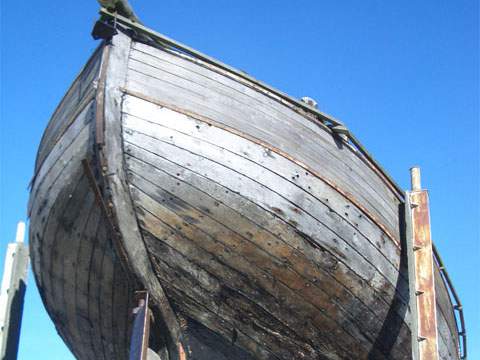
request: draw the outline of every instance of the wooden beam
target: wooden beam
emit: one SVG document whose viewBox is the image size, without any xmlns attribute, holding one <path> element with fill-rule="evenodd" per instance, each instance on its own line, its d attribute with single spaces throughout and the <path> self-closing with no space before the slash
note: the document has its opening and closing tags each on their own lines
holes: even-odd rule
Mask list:
<svg viewBox="0 0 480 360">
<path fill-rule="evenodd" d="M 17 227 L 16 242 L 8 244 L 4 267 L 0 298 L 0 359 L 16 359 L 17 357 L 23 308 L 24 298 L 27 280 L 27 271 L 29 259 L 28 249 L 23 242 L 25 231 L 25 222 L 19 222 Z"/>
</svg>

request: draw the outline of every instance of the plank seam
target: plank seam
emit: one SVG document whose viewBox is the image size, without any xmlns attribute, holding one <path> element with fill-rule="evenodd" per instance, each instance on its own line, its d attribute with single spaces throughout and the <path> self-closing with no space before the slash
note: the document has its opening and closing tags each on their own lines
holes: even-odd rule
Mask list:
<svg viewBox="0 0 480 360">
<path fill-rule="evenodd" d="M 372 214 L 357 200 L 348 192 L 340 188 L 332 182 L 307 165 L 281 150 L 261 140 L 244 133 L 240 131 L 219 123 L 202 115 L 191 112 L 149 97 L 143 94 L 124 88 L 122 90 L 125 94 L 139 98 L 180 113 L 229 132 L 264 147 L 296 164 L 311 173 L 330 187 L 338 192 L 357 207 L 389 237 L 399 249 L 401 248 L 400 241 Z"/>
</svg>

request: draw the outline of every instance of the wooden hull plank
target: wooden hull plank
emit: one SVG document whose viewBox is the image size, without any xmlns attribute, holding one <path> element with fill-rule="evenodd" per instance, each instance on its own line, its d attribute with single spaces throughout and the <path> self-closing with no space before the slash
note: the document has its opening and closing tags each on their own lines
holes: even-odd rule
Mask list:
<svg viewBox="0 0 480 360">
<path fill-rule="evenodd" d="M 52 262 L 52 273 L 60 275 L 64 278 L 54 284 L 53 289 L 57 288 L 55 298 L 57 302 L 60 302 L 65 314 L 65 332 L 73 343 L 81 342 L 84 335 L 79 332 L 76 314 L 76 303 L 77 299 L 75 290 L 76 286 L 75 275 L 77 264 L 76 265 L 77 250 L 77 243 L 83 236 L 84 232 L 87 228 L 89 218 L 94 206 L 93 194 L 87 188 L 86 192 L 81 195 L 80 199 L 72 197 L 72 206 L 80 210 L 71 211 L 75 217 L 68 219 L 68 208 L 64 214 L 60 221 L 67 226 L 65 228 L 60 224 L 61 231 L 57 232 L 55 242 L 50 250 L 59 255 L 56 261 Z M 79 347 L 76 350 L 78 355 L 82 353 L 83 349 Z"/>
<path fill-rule="evenodd" d="M 288 244 L 308 258 L 311 262 L 320 266 L 329 274 L 344 274 L 349 276 L 340 276 L 340 281 L 350 290 L 366 302 L 373 304 L 374 309 L 381 309 L 382 305 L 377 302 L 378 298 L 369 296 L 370 292 L 354 290 L 362 289 L 365 285 L 362 281 L 350 282 L 356 275 L 344 267 L 343 263 L 335 259 L 327 260 L 327 255 L 330 259 L 332 255 L 324 248 L 320 248 L 313 242 L 305 242 L 303 237 L 299 236 L 292 225 L 282 221 L 276 216 L 267 212 L 253 203 L 234 192 L 184 167 L 180 167 L 172 162 L 134 146 L 130 144 L 130 155 L 137 159 L 144 159 L 151 167 L 152 176 L 159 169 L 187 186 L 190 184 L 195 190 L 208 195 L 218 202 L 217 206 L 209 208 L 209 212 L 222 212 L 226 205 L 233 210 L 263 229 L 269 229 L 272 234 Z M 282 261 L 293 264 L 299 259 L 291 257 L 297 253 L 293 250 L 289 255 L 290 259 L 286 256 L 279 255 Z M 196 199 L 200 194 L 193 195 L 193 190 L 181 192 L 183 196 Z M 255 231 L 244 230 L 247 237 L 253 236 Z M 157 175 L 164 183 L 168 182 L 168 178 Z M 312 281 L 314 281 L 316 270 L 305 268 L 309 271 L 315 271 L 312 275 Z M 148 177 L 148 173 L 143 171 L 144 176 Z M 236 221 L 241 221 L 239 217 L 235 216 Z M 203 205 L 197 208 L 204 209 Z M 389 300 L 385 305 L 390 304 Z"/>
<path fill-rule="evenodd" d="M 45 171 L 43 166 L 31 190 L 32 195 L 29 207 L 29 213 L 31 217 L 33 212 L 38 211 L 39 206 L 45 207 L 44 203 L 39 205 L 40 200 L 48 200 L 51 196 L 45 198 L 45 191 L 56 190 L 54 184 L 64 167 L 69 165 L 78 166 L 76 162 L 81 157 L 85 157 L 87 153 L 87 146 L 91 133 L 89 119 L 78 118 L 79 132 L 76 128 L 72 128 L 73 132 L 57 144 L 53 150 L 52 154 L 52 164 L 45 164 Z M 63 172 L 68 176 L 70 171 Z M 65 181 L 62 177 L 61 181 Z M 85 115 L 89 114 L 86 111 Z"/>
<path fill-rule="evenodd" d="M 95 241 L 96 241 L 98 228 L 100 224 L 100 217 L 101 215 L 99 207 L 94 205 L 83 235 L 79 240 L 77 246 L 77 259 L 75 280 L 76 284 L 75 292 L 76 302 L 76 307 L 75 311 L 79 334 L 81 334 L 78 344 L 79 348 L 83 349 L 84 358 L 89 359 L 95 358 L 93 350 L 93 344 L 96 339 L 92 339 L 92 320 L 89 316 L 89 308 L 90 298 L 96 295 L 89 292 L 89 284 L 91 257 Z"/>
<path fill-rule="evenodd" d="M 240 103 L 242 107 L 253 107 L 264 115 L 286 124 L 294 123 L 295 128 L 300 130 L 304 128 L 314 132 L 321 141 L 331 143 L 331 135 L 324 131 L 319 131 L 318 124 L 312 122 L 280 103 L 249 87 L 247 83 L 243 83 L 229 78 L 223 74 L 220 74 L 198 62 L 180 59 L 178 54 L 173 54 L 163 50 L 149 48 L 140 43 L 134 43 L 133 50 L 130 55 L 132 60 L 144 65 L 150 66 L 152 69 L 145 69 L 144 73 L 153 75 L 160 71 L 168 73 L 189 82 L 188 88 L 193 87 L 192 83 L 197 84 L 224 97 Z M 367 172 L 364 162 L 355 153 L 351 160 L 351 168 L 362 178 L 370 179 L 372 174 Z M 387 201 L 392 201 L 391 192 L 382 182 L 374 183 L 373 190 L 380 192 Z M 329 150 L 331 155 L 341 161 L 345 161 L 344 157 L 339 157 L 339 152 Z"/>
<path fill-rule="evenodd" d="M 349 201 L 330 186 L 331 181 L 322 184 L 317 181 L 319 177 L 309 168 L 291 156 L 286 157 L 272 147 L 268 147 L 266 143 L 252 142 L 251 137 L 229 128 L 219 128 L 220 124 L 202 119 L 193 118 L 169 109 L 126 94 L 122 110 L 125 113 L 172 130 L 175 130 L 192 137 L 220 147 L 252 161 L 277 174 L 316 196 L 320 200 L 327 198 L 332 198 L 331 207 L 337 206 L 343 210 L 336 212 L 342 216 L 346 209 L 339 205 Z M 353 219 L 362 218 L 362 209 L 358 209 L 354 206 L 349 212 L 353 213 L 347 221 L 354 221 Z M 369 232 L 368 228 L 364 229 L 362 225 L 375 226 L 367 223 L 372 220 L 368 218 L 356 224 L 360 231 Z M 399 243 L 398 238 L 393 238 L 394 242 Z M 320 180 L 325 181 L 323 176 Z"/>
<path fill-rule="evenodd" d="M 278 277 L 277 272 L 274 268 L 272 261 L 265 256 L 255 255 L 248 245 L 226 237 L 221 237 L 205 233 L 205 230 L 197 229 L 192 223 L 187 226 L 182 226 L 183 221 L 179 216 L 174 223 L 175 215 L 164 208 L 165 213 L 160 213 L 160 207 L 150 203 L 156 208 L 148 210 L 155 212 L 162 218 L 169 219 L 169 223 L 175 228 L 181 227 L 183 234 L 193 240 L 199 241 L 200 238 L 206 238 L 206 241 L 212 241 L 217 244 L 220 243 L 225 245 L 226 252 L 230 252 L 234 256 L 242 256 L 239 261 L 248 262 L 252 267 L 252 271 L 259 268 L 261 276 L 268 277 L 274 283 L 278 282 L 277 286 L 281 286 L 285 281 L 289 281 L 289 287 L 296 286 L 296 292 L 300 292 L 305 282 L 299 281 L 295 283 L 293 279 L 287 280 L 284 275 L 283 281 Z M 324 308 L 331 306 L 328 302 L 323 302 L 321 310 L 328 314 L 328 308 Z M 317 307 L 322 297 L 325 300 L 323 295 L 320 299 L 316 299 Z M 256 274 L 255 271 L 251 275 L 254 279 Z M 324 327 L 327 320 L 323 319 Z M 285 285 L 285 291 L 289 291 Z M 262 260 L 265 265 L 261 266 Z M 142 196 L 139 192 L 137 196 Z M 249 258 L 245 252 L 251 256 Z M 255 256 L 259 259 L 251 258 Z M 142 198 L 146 201 L 148 199 Z M 344 321 L 348 323 L 348 320 Z"/>
<path fill-rule="evenodd" d="M 209 99 L 205 98 L 202 91 L 194 92 L 173 85 L 167 81 L 162 81 L 137 72 L 131 71 L 127 89 L 135 92 L 153 94 L 153 98 L 159 98 L 169 104 L 194 111 L 214 120 L 253 135 L 257 138 L 265 141 L 289 153 L 294 153 L 308 164 L 314 161 L 318 164 L 313 168 L 321 168 L 342 187 L 350 189 L 357 196 L 388 225 L 394 218 L 396 209 L 373 203 L 374 199 L 379 198 L 366 187 L 360 188 L 355 183 L 345 181 L 345 175 L 334 175 L 333 171 L 338 165 L 338 161 L 322 157 L 327 153 L 322 149 L 318 149 L 318 142 L 310 145 L 307 136 L 296 140 L 297 147 L 301 144 L 309 144 L 313 149 L 304 150 L 308 153 L 303 160 L 303 152 L 298 149 L 289 148 L 289 144 L 296 143 L 291 137 L 292 133 L 286 134 L 280 143 L 271 139 L 279 133 L 273 133 L 274 129 L 278 126 L 276 122 L 264 123 L 260 129 L 256 124 L 255 118 L 241 113 L 236 114 L 231 112 L 232 104 L 223 104 L 223 111 L 211 109 Z M 237 123 L 242 119 L 242 127 Z M 396 229 L 391 224 L 390 229 Z M 318 165 L 319 158 L 323 159 Z"/>
<path fill-rule="evenodd" d="M 72 231 L 78 220 L 78 226 L 83 227 L 86 219 L 81 212 L 83 203 L 89 208 L 89 205 L 82 202 L 88 192 L 88 186 L 83 176 L 74 189 L 68 194 L 65 209 L 55 217 L 51 218 L 52 226 L 52 236 L 47 236 L 47 248 L 50 256 L 44 256 L 42 267 L 44 278 L 49 280 L 45 291 L 46 302 L 52 308 L 56 308 L 54 315 L 56 327 L 69 344 L 73 344 L 75 339 L 74 335 L 69 328 L 68 315 L 65 311 L 65 303 L 63 297 L 64 280 L 63 265 L 63 259 L 66 255 L 63 251 L 62 247 L 71 241 L 65 241 L 73 236 Z M 71 347 L 72 352 L 76 353 L 75 349 Z M 83 212 L 88 214 L 88 211 Z"/>
<path fill-rule="evenodd" d="M 281 156 L 266 156 L 265 149 L 258 146 L 254 146 L 246 140 L 230 134 L 213 126 L 191 121 L 191 131 L 196 131 L 195 137 L 190 134 L 179 133 L 162 125 L 157 127 L 139 119 L 126 116 L 124 121 L 126 128 L 131 128 L 135 131 L 147 132 L 143 124 L 152 131 L 151 136 L 161 138 L 180 146 L 182 136 L 187 142 L 192 140 L 196 142 L 201 139 L 202 143 L 198 145 L 203 152 L 207 152 L 215 156 L 216 152 L 229 154 L 232 147 L 238 146 L 239 148 L 234 154 L 242 158 L 226 156 L 229 166 L 234 165 L 236 170 L 248 175 L 256 165 L 262 165 L 251 177 L 255 180 L 264 184 L 268 187 L 278 187 L 288 194 L 300 192 L 297 187 L 304 191 L 303 200 L 307 204 L 301 208 L 313 207 L 315 212 L 315 201 L 319 201 L 348 223 L 356 228 L 367 241 L 371 241 L 373 246 L 377 247 L 380 252 L 380 256 L 384 256 L 397 269 L 399 265 L 399 249 L 387 239 L 379 228 L 370 222 L 348 200 L 344 199 L 335 191 L 297 167 L 288 167 L 289 161 L 276 164 Z M 182 124 L 188 123 L 188 118 L 178 113 L 179 117 L 171 118 L 171 123 Z M 156 118 L 157 123 L 163 118 L 168 118 L 172 112 L 166 109 L 169 112 L 161 112 L 160 116 Z M 259 153 L 256 158 L 265 164 L 259 163 L 254 159 L 244 157 L 240 154 L 251 156 L 255 152 Z M 270 169 L 281 171 L 290 171 L 289 176 L 285 173 L 280 177 Z M 304 178 L 308 185 L 301 187 Z M 224 146 L 218 148 L 221 141 L 225 141 Z M 310 193 L 317 193 L 320 187 L 320 194 L 316 196 Z M 375 242 L 370 239 L 381 239 Z M 204 132 L 208 133 L 199 137 Z M 220 130 L 213 134 L 214 130 Z M 195 151 L 195 147 L 190 150 Z M 300 173 L 305 176 L 300 177 Z"/>
<path fill-rule="evenodd" d="M 289 330 L 277 322 L 262 323 L 268 316 L 262 318 L 260 309 L 249 302 L 245 301 L 234 292 L 222 286 L 217 279 L 169 249 L 165 248 L 161 250 L 163 256 L 156 257 L 155 268 L 164 283 L 174 288 L 179 292 L 194 299 L 229 323 L 230 339 L 232 338 L 234 329 L 248 336 L 260 346 L 264 346 L 267 350 L 279 358 L 284 359 L 301 358 L 300 353 L 313 358 L 315 354 L 310 346 L 299 343 L 295 336 L 289 335 Z M 246 313 L 250 312 L 253 316 L 249 318 L 239 318 L 236 313 L 240 309 Z M 271 329 L 271 331 L 258 331 L 257 329 Z M 166 257 L 171 260 L 166 263 Z M 180 282 L 186 286 L 179 286 Z"/>
<path fill-rule="evenodd" d="M 89 97 L 89 95 L 94 88 L 93 83 L 98 74 L 101 58 L 101 47 L 99 47 L 72 85 L 55 111 L 42 137 L 37 156 L 35 168 L 36 173 L 42 165 L 44 160 L 49 154 L 51 150 L 56 144 L 59 139 L 70 125 L 69 120 L 78 110 L 84 99 Z"/>
<path fill-rule="evenodd" d="M 72 148 L 71 153 L 65 154 L 66 158 L 58 161 L 54 166 L 54 168 L 50 174 L 51 178 L 47 183 L 36 191 L 36 204 L 31 213 L 32 221 L 31 226 L 33 229 L 33 234 L 40 234 L 54 202 L 60 192 L 71 183 L 77 180 L 80 173 L 77 161 L 86 153 L 86 139 L 88 135 L 88 129 L 83 134 L 77 138 L 78 140 Z M 41 242 L 37 243 L 33 242 L 32 247 L 32 265 L 34 269 L 41 269 L 40 263 L 43 257 L 35 257 L 35 254 L 41 250 L 36 249 L 37 244 L 41 244 Z M 40 287 L 43 283 L 42 276 L 38 277 Z M 50 241 L 50 234 L 44 238 L 46 241 Z M 61 181 L 64 186 L 58 186 Z M 48 251 L 45 256 L 49 256 Z"/>
<path fill-rule="evenodd" d="M 169 219 L 168 222 L 172 224 L 172 215 L 162 215 L 162 213 L 159 213 L 159 208 L 157 207 L 156 206 L 155 210 L 150 209 L 150 211 L 152 211 L 158 214 L 161 218 L 166 219 L 164 220 Z M 205 235 L 201 236 L 200 234 L 196 235 L 192 233 L 193 234 L 188 236 L 198 242 L 201 237 L 202 239 Z M 235 259 L 235 254 L 237 250 L 236 249 L 231 246 L 230 245 L 230 250 L 225 251 L 225 253 L 229 254 L 230 252 Z M 182 228 L 187 230 L 181 230 L 184 232 L 188 230 L 188 231 L 192 231 L 192 227 L 193 225 L 185 223 L 186 225 Z M 314 315 L 317 313 L 322 310 L 318 310 L 311 311 L 309 315 L 315 317 L 320 315 Z M 286 296 L 282 296 L 282 298 L 286 299 L 294 297 L 294 295 L 290 293 L 285 295 Z M 319 320 L 319 323 L 323 325 L 322 326 L 324 329 L 326 325 L 325 319 L 321 320 Z M 276 287 L 280 286 L 280 283 L 272 278 L 272 282 L 277 284 Z M 238 259 L 237 261 L 243 262 L 247 262 L 249 260 L 243 259 Z M 146 204 L 146 200 L 144 198 L 141 202 L 140 200 L 139 203 Z M 254 274 L 251 274 L 252 278 L 259 277 Z M 178 241 L 177 239 L 175 243 L 178 248 Z M 143 221 L 143 223 L 147 224 L 149 222 Z M 265 273 L 270 279 L 271 275 L 267 275 L 267 273 Z M 179 224 L 182 223 L 182 220 L 179 220 Z M 156 230 L 158 227 L 158 223 L 155 227 Z M 275 293 L 276 290 L 270 290 L 274 293 Z M 360 337 L 362 335 L 357 334 L 357 337 Z M 303 301 L 299 299 L 299 304 Z M 212 248 L 212 253 L 216 253 L 215 252 Z M 238 244 L 237 247 L 238 250 L 238 247 L 242 244 Z M 216 252 L 218 253 L 219 250 L 217 248 Z M 181 224 L 176 226 L 181 227 Z M 188 225 L 187 229 L 184 227 Z M 217 238 L 217 241 L 221 239 Z M 328 311 L 324 309 L 323 311 Z M 288 305 L 291 306 L 291 304 Z M 222 256 L 223 257 L 226 255 Z"/>
<path fill-rule="evenodd" d="M 382 263 L 377 264 L 378 253 L 373 253 L 368 243 L 358 240 L 360 234 L 346 226 L 340 226 L 336 219 L 330 217 L 331 210 L 327 209 L 322 211 L 328 216 L 321 217 L 326 224 L 320 222 L 309 214 L 305 212 L 294 203 L 273 192 L 265 186 L 215 161 L 193 153 L 184 148 L 177 146 L 178 137 L 172 141 L 159 140 L 141 133 L 133 132 L 125 135 L 125 139 L 135 144 L 141 144 L 149 150 L 159 152 L 165 157 L 175 158 L 177 163 L 181 162 L 183 165 L 190 164 L 188 167 L 202 174 L 207 174 L 232 190 L 240 193 L 252 201 L 261 204 L 263 208 L 269 209 L 287 221 L 296 225 L 297 229 L 319 241 L 320 246 L 326 246 L 331 249 L 339 249 L 339 256 L 345 260 L 359 255 L 366 260 L 360 261 L 349 261 L 350 266 L 353 266 L 355 271 L 363 276 L 365 280 L 380 289 L 384 286 L 395 286 L 399 274 L 387 267 L 379 269 L 382 271 L 374 270 L 374 264 L 379 267 Z M 333 239 L 339 238 L 342 242 L 341 249 Z M 322 233 L 322 238 L 318 240 L 318 233 Z M 348 244 L 352 239 L 356 246 Z M 356 248 L 361 247 L 361 252 Z"/>
<path fill-rule="evenodd" d="M 282 263 L 281 268 L 290 267 L 302 277 L 307 287 L 306 291 L 309 291 L 308 287 L 312 286 L 312 290 L 321 285 L 320 289 L 337 302 L 346 303 L 352 318 L 366 329 L 370 328 L 381 327 L 378 323 L 384 319 L 379 319 L 374 314 L 380 312 L 377 308 L 374 312 L 370 307 L 365 305 L 343 288 L 341 283 L 336 283 L 335 278 L 328 276 L 329 267 L 325 272 L 313 270 L 320 265 L 316 262 L 310 262 L 289 243 L 280 242 L 278 238 L 254 224 L 250 225 L 240 214 L 234 212 L 229 208 L 204 194 L 188 189 L 189 185 L 182 182 L 183 189 L 179 194 L 179 181 L 161 175 L 156 171 L 146 167 L 139 170 L 138 162 L 131 159 L 129 168 L 133 175 L 136 172 L 145 175 L 150 171 L 150 181 L 158 181 L 166 191 L 177 195 L 166 195 L 190 202 L 187 206 L 192 206 L 196 209 L 206 209 L 196 214 L 189 211 L 183 215 L 185 220 L 197 224 L 211 217 L 220 222 L 225 226 L 234 231 L 236 236 L 241 235 L 244 241 L 250 241 L 258 246 L 261 250 L 274 256 L 276 261 Z M 150 186 L 142 180 L 135 175 L 131 179 L 133 185 L 140 186 L 145 192 Z M 153 191 L 153 196 L 163 191 L 159 188 Z M 181 209 L 176 213 L 181 215 L 183 211 Z M 389 309 L 384 304 L 385 312 Z"/>
<path fill-rule="evenodd" d="M 298 156 L 305 156 L 309 158 L 308 163 L 318 163 L 317 167 L 323 167 L 327 161 L 326 155 L 334 151 L 337 156 L 341 153 L 332 138 L 328 138 L 325 131 L 318 128 L 315 133 L 317 142 L 311 142 L 313 127 L 302 133 L 305 124 L 312 125 L 308 120 L 292 111 L 289 116 L 278 121 L 278 116 L 267 116 L 257 111 L 258 105 L 246 99 L 246 105 L 237 103 L 242 96 L 238 92 L 234 94 L 222 94 L 217 92 L 219 85 L 211 82 L 209 87 L 197 84 L 192 77 L 185 79 L 178 76 L 138 62 L 131 61 L 129 66 L 136 71 L 131 70 L 127 87 L 140 92 L 147 93 L 156 98 L 168 100 L 186 109 L 194 109 L 207 116 L 211 115 L 213 119 L 249 133 L 278 147 Z M 369 168 L 351 152 L 339 160 L 329 161 L 327 171 L 335 169 L 341 164 L 347 161 L 347 165 L 337 170 L 349 170 L 336 176 L 335 180 L 341 183 L 345 180 L 356 182 L 360 177 L 362 172 L 352 173 L 354 168 L 364 170 Z M 383 211 L 388 213 L 389 205 L 393 215 L 398 212 L 392 205 L 391 191 L 382 183 L 376 183 L 378 176 L 371 172 L 362 186 L 358 184 L 362 189 L 359 194 L 370 194 L 362 199 L 367 202 L 380 197 L 375 194 L 376 188 L 385 190 L 385 201 L 379 203 L 379 210 L 384 207 Z M 152 49 L 156 55 L 174 57 L 164 52 Z M 176 58 L 176 62 L 189 67 L 188 61 Z M 328 141 L 329 145 L 324 148 L 319 148 L 323 141 Z M 285 129 L 294 127 L 297 131 L 285 133 Z M 254 93 L 257 98 L 266 98 L 258 93 Z M 202 67 L 192 64 L 195 70 Z M 356 161 L 360 166 L 348 161 Z M 175 94 L 173 100 L 169 94 Z M 371 188 L 371 183 L 378 186 Z M 291 144 L 295 144 L 295 148 L 291 148 Z M 349 186 L 354 190 L 355 186 Z"/>
<path fill-rule="evenodd" d="M 96 359 L 103 360 L 101 359 L 107 360 L 105 356 L 105 351 L 102 336 L 102 318 L 104 314 L 102 311 L 100 294 L 102 285 L 102 269 L 106 244 L 99 241 L 105 240 L 104 234 L 105 230 L 103 226 L 100 225 L 97 233 L 95 245 L 92 250 L 90 267 L 89 290 L 92 295 L 89 302 L 89 316 L 92 321 L 92 333 L 94 354 Z"/>
</svg>

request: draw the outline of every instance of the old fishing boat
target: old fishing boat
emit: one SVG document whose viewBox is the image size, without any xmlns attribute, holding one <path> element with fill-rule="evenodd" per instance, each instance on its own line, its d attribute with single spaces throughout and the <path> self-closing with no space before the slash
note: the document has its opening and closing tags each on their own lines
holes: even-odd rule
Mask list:
<svg viewBox="0 0 480 360">
<path fill-rule="evenodd" d="M 43 135 L 37 157 L 29 207 L 32 264 L 41 297 L 61 337 L 78 359 L 128 359 L 134 325 L 132 311 L 139 295 L 148 294 L 153 319 L 148 356 L 154 359 L 411 359 L 412 320 L 402 221 L 405 195 L 341 122 L 319 111 L 311 101 L 297 101 L 244 74 L 140 25 L 125 8 L 116 14 L 102 8 L 102 20 L 95 25 L 94 36 L 103 39 L 56 109 Z M 459 360 L 459 331 L 447 286 L 435 262 L 439 358 Z"/>
</svg>

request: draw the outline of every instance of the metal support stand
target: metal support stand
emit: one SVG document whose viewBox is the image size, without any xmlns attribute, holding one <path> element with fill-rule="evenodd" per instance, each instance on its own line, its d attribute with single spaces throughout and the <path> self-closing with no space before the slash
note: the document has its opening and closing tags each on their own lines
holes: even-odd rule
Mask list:
<svg viewBox="0 0 480 360">
<path fill-rule="evenodd" d="M 29 260 L 28 248 L 23 243 L 25 231 L 25 223 L 19 222 L 17 227 L 16 242 L 8 244 L 4 267 L 0 298 L 0 359 L 10 359 L 12 360 L 17 358 L 24 299 L 27 281 L 27 272 Z"/>
<path fill-rule="evenodd" d="M 133 310 L 134 318 L 131 339 L 129 360 L 147 360 L 148 348 L 149 342 L 151 313 L 149 307 L 149 294 L 145 291 L 135 293 L 139 305 Z"/>
<path fill-rule="evenodd" d="M 420 171 L 419 167 L 413 167 L 411 171 L 412 190 L 406 194 L 406 213 L 409 275 L 410 287 L 410 302 L 413 320 L 412 335 L 412 359 L 417 360 L 439 360 L 438 347 L 436 301 L 434 271 L 434 258 L 430 227 L 429 202 L 427 190 L 421 190 Z"/>
<path fill-rule="evenodd" d="M 138 304 L 133 310 L 134 318 L 130 343 L 129 360 L 161 360 L 164 359 L 149 348 L 149 343 L 151 323 L 153 318 L 151 309 L 149 307 L 149 293 L 146 291 L 136 292 L 136 300 Z M 176 351 L 175 358 L 179 360 L 187 360 L 186 354 L 181 343 L 178 343 Z"/>
</svg>

